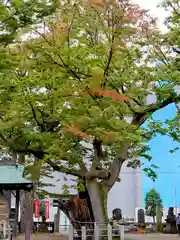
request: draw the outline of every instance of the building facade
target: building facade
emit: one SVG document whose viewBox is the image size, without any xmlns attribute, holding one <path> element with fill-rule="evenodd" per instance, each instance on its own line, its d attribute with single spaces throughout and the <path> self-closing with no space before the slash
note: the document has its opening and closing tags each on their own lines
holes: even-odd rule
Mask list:
<svg viewBox="0 0 180 240">
<path fill-rule="evenodd" d="M 142 182 L 142 173 L 140 168 L 134 169 L 129 167 L 128 168 L 126 163 L 124 163 L 120 174 L 120 182 L 115 183 L 115 184 L 109 193 L 108 200 L 108 215 L 112 217 L 112 210 L 115 208 L 121 208 L 123 217 L 128 218 L 134 218 L 135 220 L 136 208 L 142 208 L 143 206 Z"/>
</svg>

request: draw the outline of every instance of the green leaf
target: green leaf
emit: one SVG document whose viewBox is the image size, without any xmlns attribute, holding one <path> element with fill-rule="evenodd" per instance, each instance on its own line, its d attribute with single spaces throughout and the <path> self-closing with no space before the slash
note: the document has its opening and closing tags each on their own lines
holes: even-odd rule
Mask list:
<svg viewBox="0 0 180 240">
<path fill-rule="evenodd" d="M 0 144 L 2 154 L 9 154 L 24 155 L 23 163 L 26 167 L 31 178 L 39 183 L 38 194 L 46 194 L 40 181 L 42 177 L 49 177 L 54 170 L 86 180 L 86 168 L 90 169 L 99 168 L 112 169 L 112 163 L 117 163 L 117 159 L 124 159 L 129 162 L 127 166 L 135 168 L 142 166 L 141 159 L 151 161 L 149 141 L 159 135 L 171 137 L 176 144 L 174 150 L 178 151 L 180 140 L 180 127 L 179 94 L 177 90 L 180 85 L 180 67 L 179 55 L 171 51 L 173 46 L 180 47 L 179 18 L 175 10 L 179 10 L 175 1 L 164 1 L 163 6 L 168 9 L 170 8 L 168 22 L 169 30 L 165 33 L 158 32 L 150 16 L 145 13 L 136 16 L 137 22 L 128 12 L 124 12 L 113 2 L 104 6 L 107 11 L 97 11 L 86 2 L 77 1 L 72 4 L 51 0 L 36 0 L 30 1 L 14 0 L 7 3 L 1 0 L 0 7 Z M 163 119 L 159 121 L 155 119 L 153 114 L 172 103 L 178 107 L 174 116 L 163 115 Z M 142 170 L 154 181 L 157 179 L 156 166 L 151 164 Z M 123 9 L 141 9 L 135 4 L 124 1 Z M 84 183 L 75 182 L 75 188 L 81 191 L 84 187 Z M 63 185 L 63 192 L 68 193 L 70 185 Z M 112 170 L 111 175 L 116 180 L 119 174 Z M 105 93 L 109 92 L 117 97 L 112 99 L 112 95 L 108 97 Z M 121 96 L 127 96 L 126 100 L 120 101 Z M 23 37 L 33 32 L 30 38 Z M 97 91 L 104 94 L 96 94 Z M 94 178 L 98 181 L 102 179 Z"/>
</svg>

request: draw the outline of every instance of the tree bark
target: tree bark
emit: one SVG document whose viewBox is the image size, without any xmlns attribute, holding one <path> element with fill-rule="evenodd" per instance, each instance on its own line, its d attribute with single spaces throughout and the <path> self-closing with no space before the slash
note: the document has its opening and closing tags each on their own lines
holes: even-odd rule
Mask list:
<svg viewBox="0 0 180 240">
<path fill-rule="evenodd" d="M 22 191 L 20 193 L 20 233 L 24 233 L 25 231 L 25 208 L 26 210 L 25 203 L 25 193 L 26 192 Z"/>
<path fill-rule="evenodd" d="M 128 151 L 129 145 L 128 143 L 124 143 L 124 144 L 120 150 L 116 154 L 116 156 L 114 160 L 111 165 L 109 170 L 110 170 L 109 188 L 109 190 L 111 189 L 117 180 L 119 176 L 121 169 L 121 168 L 123 164 L 128 158 Z"/>
<path fill-rule="evenodd" d="M 81 227 L 84 226 L 88 229 L 87 235 L 91 235 L 86 239 L 92 239 L 94 231 L 94 223 L 95 221 L 99 225 L 101 233 L 102 235 L 102 231 L 106 228 L 105 227 L 108 221 L 107 208 L 108 182 L 108 180 L 103 180 L 100 182 L 97 181 L 97 179 L 93 179 L 89 180 L 86 180 L 85 186 L 85 190 L 84 191 L 79 193 L 79 197 L 73 198 L 67 201 L 59 200 L 59 205 L 60 209 L 64 212 L 69 219 L 74 228 L 76 229 L 78 234 L 79 234 L 78 239 L 81 239 Z"/>
<path fill-rule="evenodd" d="M 26 204 L 25 209 L 26 207 L 25 216 L 25 224 L 24 222 L 25 228 L 25 240 L 30 240 L 31 236 L 31 234 L 33 227 L 33 192 L 31 189 L 31 192 L 25 191 L 25 206 Z"/>
<path fill-rule="evenodd" d="M 107 215 L 107 200 L 108 188 L 107 184 L 104 184 L 98 183 L 96 179 L 92 180 L 87 181 L 87 187 L 90 199 L 92 206 L 93 213 L 95 222 L 98 223 L 102 224 L 107 223 L 108 218 Z"/>
<path fill-rule="evenodd" d="M 59 234 L 59 229 L 60 215 L 60 208 L 57 209 L 57 214 L 55 216 L 55 232 L 58 232 Z"/>
</svg>

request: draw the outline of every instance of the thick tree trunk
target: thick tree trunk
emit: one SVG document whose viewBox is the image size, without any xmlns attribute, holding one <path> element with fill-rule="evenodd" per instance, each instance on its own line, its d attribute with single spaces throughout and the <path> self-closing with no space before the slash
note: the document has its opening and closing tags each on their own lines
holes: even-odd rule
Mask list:
<svg viewBox="0 0 180 240">
<path fill-rule="evenodd" d="M 95 223 L 99 226 L 100 234 L 100 239 L 101 239 L 105 238 L 101 236 L 108 234 L 107 233 L 105 230 L 107 227 L 108 220 L 107 209 L 107 200 L 108 188 L 108 184 L 102 183 L 98 183 L 96 179 L 95 179 L 87 182 L 87 187 L 91 203 L 93 212 L 94 218 Z"/>
<path fill-rule="evenodd" d="M 88 203 L 87 199 L 81 199 L 77 197 L 65 201 L 60 199 L 59 202 L 59 206 L 60 208 L 65 214 L 68 218 L 72 225 L 76 230 L 80 240 L 81 238 L 81 227 L 84 226 L 88 229 L 93 229 L 94 225 L 94 218 L 92 214 L 91 204 Z"/>
<path fill-rule="evenodd" d="M 107 212 L 107 200 L 108 186 L 104 184 L 98 183 L 96 179 L 95 179 L 87 182 L 87 187 L 91 203 L 94 217 L 95 222 L 100 224 L 104 224 L 107 223 L 108 219 Z"/>
<path fill-rule="evenodd" d="M 105 229 L 104 223 L 105 224 L 107 224 L 108 220 L 107 211 L 107 200 L 108 188 L 108 184 L 105 184 L 99 183 L 95 180 L 90 180 L 86 183 L 87 189 L 85 186 L 85 191 L 80 193 L 79 194 L 79 199 L 78 197 L 70 199 L 71 200 L 64 201 L 60 199 L 59 201 L 59 205 L 60 209 L 64 212 L 75 229 L 76 229 L 79 236 L 79 239 L 81 239 L 81 227 L 84 226 L 89 230 L 87 234 L 89 235 L 93 235 L 94 229 L 94 222 L 98 223 L 100 228 Z M 92 239 L 92 237 L 88 237 L 88 239 Z"/>
</svg>

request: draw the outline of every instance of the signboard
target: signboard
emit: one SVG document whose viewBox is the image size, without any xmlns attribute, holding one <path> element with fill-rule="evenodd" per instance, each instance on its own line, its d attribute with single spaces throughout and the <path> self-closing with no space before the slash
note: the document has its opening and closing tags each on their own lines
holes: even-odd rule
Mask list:
<svg viewBox="0 0 180 240">
<path fill-rule="evenodd" d="M 34 200 L 34 208 L 35 218 L 39 218 L 40 214 L 39 216 L 40 212 L 40 200 Z"/>
<path fill-rule="evenodd" d="M 46 220 L 50 218 L 50 200 L 44 200 L 44 215 Z"/>
</svg>

